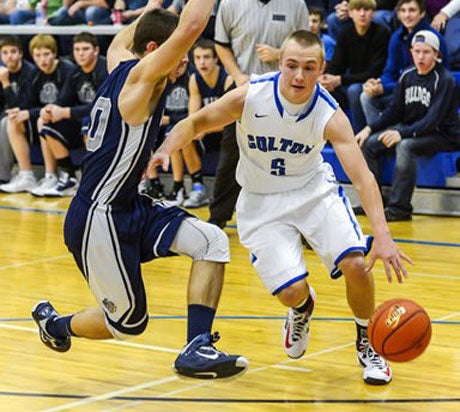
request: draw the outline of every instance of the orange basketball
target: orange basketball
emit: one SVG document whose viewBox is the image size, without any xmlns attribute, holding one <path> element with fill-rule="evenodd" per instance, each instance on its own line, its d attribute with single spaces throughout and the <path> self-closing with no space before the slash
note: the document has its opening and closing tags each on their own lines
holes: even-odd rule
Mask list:
<svg viewBox="0 0 460 412">
<path fill-rule="evenodd" d="M 376 310 L 368 325 L 368 337 L 371 344 L 375 351 L 388 360 L 398 362 L 404 362 L 412 360 L 419 356 L 426 348 L 430 341 L 432 332 L 430 318 L 424 309 L 415 302 L 407 299 L 398 298 L 386 301 L 379 306 Z"/>
</svg>

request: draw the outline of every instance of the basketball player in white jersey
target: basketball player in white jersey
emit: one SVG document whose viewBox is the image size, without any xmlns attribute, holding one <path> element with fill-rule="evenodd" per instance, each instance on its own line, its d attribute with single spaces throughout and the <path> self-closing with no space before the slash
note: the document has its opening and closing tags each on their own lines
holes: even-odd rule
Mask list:
<svg viewBox="0 0 460 412">
<path fill-rule="evenodd" d="M 280 72 L 255 77 L 246 85 L 236 89 L 177 124 L 152 158 L 149 167 L 160 164 L 167 168 L 170 153 L 186 144 L 199 133 L 237 121 L 237 136 L 240 154 L 236 177 L 242 188 L 236 207 L 238 231 L 242 244 L 249 249 L 252 263 L 268 290 L 290 309 L 283 329 L 283 344 L 289 357 L 298 358 L 304 354 L 309 340 L 309 325 L 315 301 L 314 289 L 306 282 L 307 272 L 303 256 L 301 236 L 306 239 L 326 265 L 333 279 L 344 275 L 347 299 L 355 317 L 357 328 L 357 357 L 364 369 L 364 381 L 369 384 L 381 385 L 391 381 L 391 370 L 386 361 L 373 351 L 367 338 L 367 323 L 374 311 L 374 283 L 371 271 L 376 259 L 382 259 L 389 283 L 395 274 L 400 283 L 408 274 L 402 260 L 413 262 L 396 248 L 384 216 L 381 197 L 373 175 L 369 170 L 356 142 L 349 122 L 330 94 L 317 83 L 324 67 L 324 50 L 320 39 L 309 31 L 300 30 L 291 34 L 284 42 L 281 51 Z M 331 142 L 345 170 L 355 186 L 371 224 L 374 234 L 372 251 L 367 266 L 364 257 L 370 249 L 373 239 L 364 236 L 342 187 L 337 184 L 331 166 L 324 162 L 320 153 L 327 139 Z"/>
<path fill-rule="evenodd" d="M 65 241 L 98 303 L 98 307 L 89 307 L 69 316 L 59 316 L 49 301 L 39 301 L 31 311 L 38 326 L 41 340 L 49 348 L 59 352 L 69 351 L 72 337 L 95 339 L 126 339 L 141 334 L 147 326 L 149 320 L 146 295 L 141 269 L 141 263 L 176 254 L 189 256 L 193 260 L 188 287 L 188 329 L 187 343 L 174 362 L 174 370 L 179 375 L 200 379 L 216 379 L 234 377 L 247 371 L 248 362 L 244 357 L 223 353 L 212 346 L 218 339 L 218 333 L 210 334 L 222 287 L 225 263 L 229 261 L 228 239 L 223 231 L 211 224 L 203 222 L 177 207 L 169 207 L 137 192 L 137 188 L 154 147 L 165 105 L 167 83 L 176 79 L 180 68 L 187 62 L 186 54 L 203 30 L 209 18 L 215 0 L 190 0 L 185 7 L 180 18 L 160 8 L 152 9 L 158 1 L 151 0 L 146 10 L 140 18 L 117 34 L 108 51 L 107 57 L 109 76 L 99 88 L 91 112 L 91 122 L 88 132 L 87 152 L 83 160 L 81 183 L 66 215 L 64 230 Z"/>
</svg>

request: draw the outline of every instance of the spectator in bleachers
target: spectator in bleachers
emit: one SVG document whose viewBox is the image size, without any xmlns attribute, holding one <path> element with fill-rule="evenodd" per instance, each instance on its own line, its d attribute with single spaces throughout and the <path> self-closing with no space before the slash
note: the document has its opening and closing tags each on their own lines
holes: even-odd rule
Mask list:
<svg viewBox="0 0 460 412">
<path fill-rule="evenodd" d="M 36 20 L 36 14 L 35 9 L 38 3 L 43 0 L 17 0 L 15 9 L 10 13 L 10 24 L 15 25 L 31 24 L 35 24 Z M 63 0 L 47 0 L 46 5 L 46 19 L 50 19 L 59 9 L 63 5 Z"/>
<path fill-rule="evenodd" d="M 57 162 L 58 177 L 54 174 L 47 174 L 31 192 L 35 196 L 55 197 L 72 196 L 75 192 L 77 185 L 77 180 L 75 174 L 75 169 L 70 157 L 70 149 L 83 146 L 86 135 L 92 103 L 99 87 L 108 75 L 106 58 L 99 56 L 99 48 L 96 37 L 92 34 L 87 32 L 83 32 L 73 37 L 73 55 L 78 67 L 72 74 L 67 77 L 56 102 L 44 106 L 40 112 L 40 121 L 42 125 L 40 135 L 42 146 L 47 146 L 50 154 L 44 161 L 52 159 L 53 164 Z"/>
<path fill-rule="evenodd" d="M 425 0 L 399 0 L 397 6 L 398 17 L 402 25 L 391 35 L 388 51 L 388 58 L 383 73 L 380 78 L 374 77 L 369 78 L 363 85 L 363 92 L 360 97 L 361 106 L 366 118 L 368 124 L 375 120 L 382 110 L 388 106 L 392 99 L 392 93 L 403 70 L 413 64 L 410 51 L 411 42 L 414 34 L 421 30 L 430 30 L 437 35 L 440 41 L 440 54 L 443 59 L 443 64 L 448 66 L 447 58 L 447 50 L 445 42 L 441 34 L 431 27 L 425 16 L 426 12 Z"/>
<path fill-rule="evenodd" d="M 57 26 L 66 25 L 86 24 L 93 25 L 107 25 L 112 24 L 111 14 L 114 3 L 115 0 L 64 0 L 63 4 L 55 14 L 48 19 L 49 24 Z"/>
<path fill-rule="evenodd" d="M 312 5 L 309 9 L 309 30 L 313 33 L 317 34 L 321 39 L 323 43 L 325 50 L 325 61 L 328 62 L 332 59 L 336 42 L 330 35 L 322 32 L 324 24 L 324 13 L 322 9 Z"/>
<path fill-rule="evenodd" d="M 10 24 L 10 15 L 13 10 L 15 10 L 16 5 L 16 1 L 14 0 L 0 0 L 0 24 Z"/>
<path fill-rule="evenodd" d="M 350 0 L 349 7 L 349 13 L 353 22 L 353 26 L 345 27 L 341 32 L 336 45 L 332 59 L 327 65 L 325 72 L 320 78 L 320 84 L 328 90 L 339 103 L 350 115 L 353 128 L 356 133 L 367 124 L 359 102 L 363 87 L 363 83 L 370 77 L 377 77 L 382 73 L 387 56 L 388 43 L 390 35 L 386 29 L 371 20 L 376 6 L 375 0 Z"/>
<path fill-rule="evenodd" d="M 220 4 L 221 0 L 215 0 L 215 4 L 210 18 L 205 29 L 204 30 L 201 36 L 209 39 L 214 41 L 215 27 L 215 20 L 218 8 Z M 168 8 L 166 9 L 178 15 L 180 15 L 187 1 L 188 0 L 173 0 L 169 6 L 164 5 L 167 2 L 163 2 L 163 6 Z"/>
<path fill-rule="evenodd" d="M 193 60 L 196 70 L 190 77 L 189 84 L 189 114 L 197 112 L 200 108 L 209 104 L 216 100 L 224 94 L 225 90 L 229 88 L 233 80 L 226 72 L 224 68 L 219 65 L 214 43 L 210 40 L 202 38 L 195 45 L 192 50 Z M 189 208 L 197 208 L 209 203 L 202 177 L 202 164 L 196 146 L 199 142 L 195 141 L 180 150 L 182 151 L 176 153 L 183 156 L 186 165 L 192 181 L 192 189 L 188 197 L 184 203 L 184 207 Z M 218 152 L 220 149 L 220 144 L 222 137 L 222 129 L 218 130 L 210 131 L 205 135 L 195 136 L 206 152 Z"/>
<path fill-rule="evenodd" d="M 148 1 L 149 0 L 115 0 L 114 4 L 113 9 L 121 12 L 121 20 L 122 24 L 128 24 L 134 21 L 143 11 Z"/>
<path fill-rule="evenodd" d="M 430 25 L 438 31 L 443 33 L 443 36 L 446 43 L 448 55 L 449 57 L 450 67 L 456 70 L 460 70 L 460 0 L 449 0 L 445 6 L 441 8 L 439 12 L 435 15 Z"/>
<path fill-rule="evenodd" d="M 57 58 L 57 44 L 55 38 L 49 35 L 40 34 L 33 37 L 29 44 L 29 50 L 38 69 L 35 73 L 28 87 L 21 96 L 19 107 L 12 108 L 7 110 L 8 117 L 7 124 L 8 137 L 19 167 L 19 173 L 11 179 L 9 183 L 0 186 L 0 191 L 11 193 L 31 191 L 38 185 L 32 169 L 32 164 L 30 156 L 30 145 L 39 140 L 39 126 L 38 121 L 41 108 L 48 104 L 56 102 L 60 91 L 66 79 L 75 69 L 75 65 L 68 61 Z M 50 156 L 49 149 L 45 145 L 42 150 L 45 161 L 47 175 L 56 174 L 56 164 Z"/>
<path fill-rule="evenodd" d="M 417 156 L 432 156 L 438 152 L 460 150 L 460 122 L 457 114 L 458 104 L 455 92 L 455 82 L 451 74 L 437 60 L 439 56 L 440 44 L 438 36 L 431 31 L 423 30 L 416 32 L 411 41 L 411 54 L 415 64 L 403 72 L 395 89 L 390 106 L 375 120 L 371 122 L 356 136 L 370 169 L 378 180 L 380 176 L 380 164 L 382 157 L 396 152 L 396 161 L 392 186 L 385 213 L 387 221 L 402 221 L 411 219 L 412 211 L 411 199 L 416 184 Z"/>
<path fill-rule="evenodd" d="M 24 92 L 30 83 L 35 68 L 31 63 L 23 59 L 23 53 L 21 43 L 18 37 L 14 36 L 3 36 L 0 41 L 0 54 L 1 58 L 0 71 L 0 81 L 1 85 L 0 92 L 0 184 L 8 182 L 11 178 L 11 172 L 14 162 L 14 156 L 9 141 L 7 131 L 7 118 L 5 110 L 19 106 L 20 95 Z"/>
<path fill-rule="evenodd" d="M 352 25 L 349 7 L 349 0 L 342 0 L 335 5 L 335 11 L 329 14 L 326 19 L 329 33 L 333 38 L 337 40 L 342 30 L 346 27 Z M 394 10 L 397 2 L 397 0 L 376 0 L 376 10 L 373 16 L 374 22 L 386 28 L 391 33 L 393 29 Z"/>
</svg>

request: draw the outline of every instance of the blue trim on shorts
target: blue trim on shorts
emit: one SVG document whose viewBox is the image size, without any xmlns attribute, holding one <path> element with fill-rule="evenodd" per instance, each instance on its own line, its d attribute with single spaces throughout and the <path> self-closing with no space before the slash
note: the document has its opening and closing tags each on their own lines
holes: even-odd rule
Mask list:
<svg viewBox="0 0 460 412">
<path fill-rule="evenodd" d="M 353 213 L 351 208 L 343 186 L 339 185 L 338 190 L 338 194 L 341 199 L 342 197 L 342 200 L 344 204 L 348 214 L 349 218 L 352 223 L 355 232 L 359 240 L 361 237 L 359 229 L 358 230 L 359 225 Z"/>
<path fill-rule="evenodd" d="M 255 256 L 252 252 L 250 255 L 250 260 L 251 264 L 254 264 L 257 260 L 258 259 L 257 256 Z"/>
<path fill-rule="evenodd" d="M 308 271 L 303 274 L 296 277 L 287 282 L 278 288 L 273 292 L 272 291 L 272 295 L 275 295 L 292 284 L 298 281 L 307 277 L 309 273 Z"/>
<path fill-rule="evenodd" d="M 337 279 L 343 275 L 342 271 L 338 268 L 338 264 L 342 261 L 345 256 L 352 252 L 357 251 L 362 251 L 366 257 L 369 252 L 370 252 L 373 242 L 373 236 L 367 236 L 366 243 L 366 247 L 353 247 L 349 248 L 340 254 L 338 258 L 336 259 L 334 263 L 335 267 L 334 268 L 330 273 L 330 277 L 333 279 Z"/>
</svg>

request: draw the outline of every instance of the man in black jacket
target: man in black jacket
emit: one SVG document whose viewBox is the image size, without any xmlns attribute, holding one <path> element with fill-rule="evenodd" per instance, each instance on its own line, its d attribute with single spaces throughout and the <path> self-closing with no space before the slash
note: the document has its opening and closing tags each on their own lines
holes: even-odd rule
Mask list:
<svg viewBox="0 0 460 412">
<path fill-rule="evenodd" d="M 34 66 L 29 62 L 23 59 L 23 55 L 21 43 L 18 37 L 14 36 L 6 36 L 1 39 L 0 48 L 1 61 L 0 64 L 0 154 L 0 183 L 5 183 L 11 179 L 11 171 L 14 161 L 14 156 L 9 141 L 7 131 L 7 119 L 5 110 L 19 106 L 19 94 L 24 91 L 34 71 Z"/>
<path fill-rule="evenodd" d="M 442 151 L 460 150 L 460 122 L 457 114 L 458 103 L 455 91 L 455 81 L 452 76 L 438 61 L 440 44 L 439 39 L 432 31 L 422 30 L 413 35 L 411 53 L 415 65 L 403 72 L 396 87 L 391 104 L 377 119 L 369 124 L 356 136 L 370 169 L 378 179 L 380 175 L 380 158 L 396 151 L 396 162 L 392 188 L 385 214 L 387 221 L 411 220 L 412 209 L 411 200 L 416 181 L 417 156 L 431 156 Z"/>
<path fill-rule="evenodd" d="M 320 78 L 320 82 L 336 99 L 342 108 L 348 109 L 354 131 L 358 132 L 367 124 L 359 100 L 363 87 L 363 83 L 370 77 L 378 77 L 382 72 L 386 62 L 388 44 L 390 35 L 386 29 L 372 21 L 373 16 L 376 5 L 375 0 L 350 0 L 349 5 L 349 13 L 354 24 L 343 29 L 338 39 L 331 61 L 327 64 L 326 73 Z"/>
</svg>

